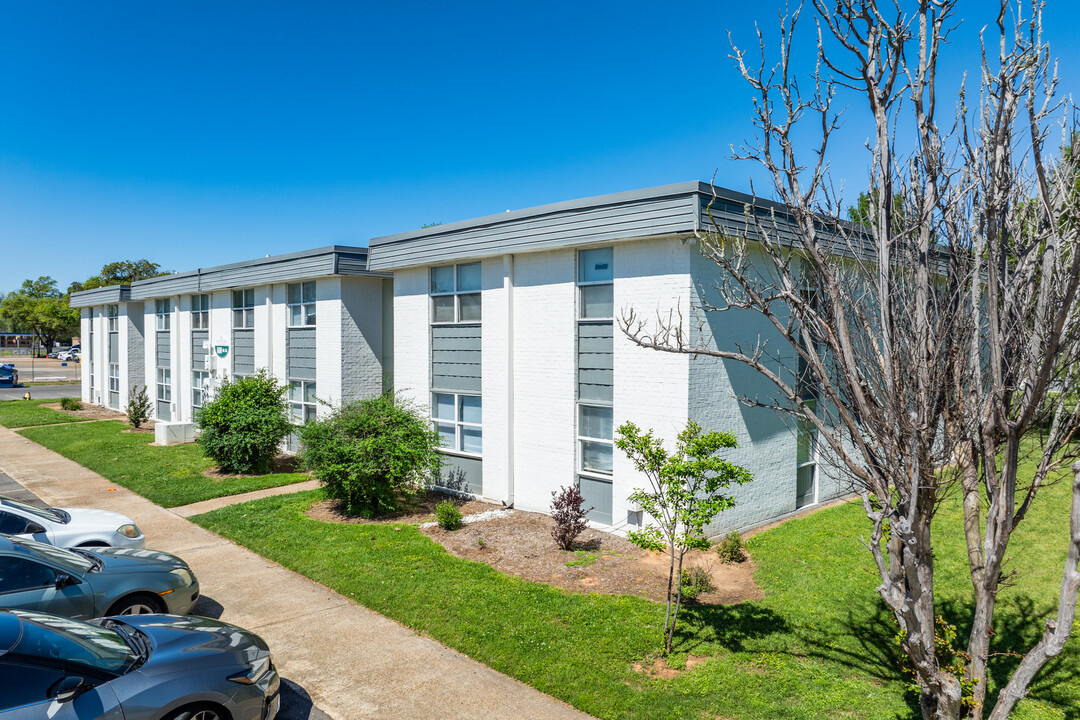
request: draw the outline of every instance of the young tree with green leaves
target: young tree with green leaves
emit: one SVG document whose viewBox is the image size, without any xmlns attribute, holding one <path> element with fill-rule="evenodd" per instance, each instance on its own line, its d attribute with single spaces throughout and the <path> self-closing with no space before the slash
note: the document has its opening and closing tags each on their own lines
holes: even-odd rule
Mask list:
<svg viewBox="0 0 1080 720">
<path fill-rule="evenodd" d="M 47 275 L 38 278 L 24 280 L 19 290 L 7 294 L 0 303 L 0 316 L 9 322 L 15 332 L 29 332 L 34 334 L 36 340 L 47 351 L 60 338 L 69 338 L 77 331 L 80 317 L 79 309 L 70 309 L 67 296 L 59 292 L 55 280 Z"/>
<path fill-rule="evenodd" d="M 705 527 L 719 513 L 734 506 L 734 497 L 723 492 L 733 483 L 741 485 L 751 481 L 752 476 L 749 471 L 716 455 L 722 450 L 738 448 L 734 434 L 715 431 L 705 432 L 696 422 L 690 421 L 677 437 L 675 451 L 670 453 L 652 430 L 644 433 L 633 423 L 627 422 L 618 428 L 615 444 L 649 480 L 650 489 L 635 489 L 629 499 L 640 506 L 652 521 L 640 530 L 628 532 L 628 537 L 636 546 L 655 551 L 668 550 L 670 560 L 664 635 L 666 652 L 671 652 L 674 632 L 682 597 L 683 559 L 690 549 L 708 549 L 711 544 L 704 534 Z"/>
</svg>

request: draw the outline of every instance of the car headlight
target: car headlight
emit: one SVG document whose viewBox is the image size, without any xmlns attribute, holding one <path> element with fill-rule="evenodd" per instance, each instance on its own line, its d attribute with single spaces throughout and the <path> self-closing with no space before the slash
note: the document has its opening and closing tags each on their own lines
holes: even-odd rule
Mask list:
<svg viewBox="0 0 1080 720">
<path fill-rule="evenodd" d="M 129 538 L 137 538 L 141 533 L 135 524 L 125 524 L 116 529 L 119 534 Z"/>
<path fill-rule="evenodd" d="M 271 659 L 268 654 L 262 658 L 252 663 L 248 671 L 235 674 L 226 678 L 230 681 L 249 685 L 254 684 L 260 680 L 269 670 L 271 666 Z"/>
<path fill-rule="evenodd" d="M 187 568 L 175 568 L 170 571 L 170 573 L 178 577 L 186 587 L 194 584 L 195 580 L 193 574 Z"/>
</svg>

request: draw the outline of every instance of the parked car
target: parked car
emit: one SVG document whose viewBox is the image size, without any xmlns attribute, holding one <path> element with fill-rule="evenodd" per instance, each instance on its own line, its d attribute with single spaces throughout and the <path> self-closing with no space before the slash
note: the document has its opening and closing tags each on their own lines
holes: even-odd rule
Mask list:
<svg viewBox="0 0 1080 720">
<path fill-rule="evenodd" d="M 9 385 L 16 388 L 19 384 L 18 371 L 13 365 L 7 364 L 0 364 L 0 385 Z"/>
<path fill-rule="evenodd" d="M 116 512 L 87 508 L 40 508 L 0 495 L 0 533 L 29 538 L 60 547 L 115 547 L 142 548 L 145 544 L 145 536 L 131 518 Z"/>
<path fill-rule="evenodd" d="M 131 720 L 273 720 L 278 712 L 280 680 L 265 642 L 255 634 L 229 624 L 210 619 L 152 615 L 105 619 L 89 623 L 33 612 L 0 610 L 0 677 L 5 678 L 0 689 L 0 720 L 46 717 L 56 720 L 100 718 Z"/>
<path fill-rule="evenodd" d="M 58 360 L 63 361 L 70 361 L 75 359 L 75 355 L 80 353 L 80 351 L 76 349 L 68 349 L 59 352 L 56 356 Z"/>
<path fill-rule="evenodd" d="M 175 555 L 146 549 L 104 548 L 67 550 L 31 540 L 0 535 L 0 607 L 40 611 L 78 619 L 87 619 L 109 615 L 143 614 L 165 612 L 184 614 L 189 613 L 200 595 L 198 581 L 186 563 Z"/>
</svg>

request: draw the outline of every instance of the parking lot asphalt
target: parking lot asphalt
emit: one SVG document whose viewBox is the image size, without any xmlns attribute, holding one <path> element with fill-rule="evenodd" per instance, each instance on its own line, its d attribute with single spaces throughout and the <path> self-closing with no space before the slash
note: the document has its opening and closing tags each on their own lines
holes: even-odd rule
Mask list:
<svg viewBox="0 0 1080 720">
<path fill-rule="evenodd" d="M 65 397 L 81 398 L 81 384 L 77 383 L 67 384 L 24 386 L 12 388 L 8 386 L 0 386 L 0 401 L 22 399 L 28 391 L 33 399 L 57 399 Z"/>
<path fill-rule="evenodd" d="M 281 676 L 298 688 L 294 693 L 335 720 L 409 720 L 438 717 L 453 720 L 519 720 L 531 718 L 587 720 L 590 716 L 365 608 L 312 581 L 208 531 L 5 428 L 0 428 L 0 470 L 51 505 L 100 508 L 121 512 L 133 518 L 146 534 L 148 547 L 171 552 L 185 559 L 198 577 L 204 597 L 195 611 L 255 631 L 268 642 Z"/>
</svg>

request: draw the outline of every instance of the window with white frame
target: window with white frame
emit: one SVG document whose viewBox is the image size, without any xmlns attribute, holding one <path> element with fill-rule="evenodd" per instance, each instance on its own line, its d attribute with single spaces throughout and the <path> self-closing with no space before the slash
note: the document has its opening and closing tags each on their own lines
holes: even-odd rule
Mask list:
<svg viewBox="0 0 1080 720">
<path fill-rule="evenodd" d="M 481 263 L 472 263 L 431 268 L 430 275 L 431 317 L 432 323 L 465 323 L 481 321 Z"/>
<path fill-rule="evenodd" d="M 817 429 L 810 421 L 800 418 L 797 423 L 797 465 L 796 488 L 796 509 L 817 503 L 817 471 L 818 437 Z M 799 352 L 796 365 L 796 388 L 799 395 L 811 412 L 815 412 L 818 406 L 817 401 L 820 394 L 820 386 L 806 359 Z M 815 283 L 808 278 L 800 289 L 800 293 L 813 309 L 817 308 L 819 299 Z M 817 357 L 824 359 L 826 350 L 823 342 L 811 331 L 809 346 Z M 800 349 L 809 347 L 800 331 L 799 343 Z"/>
<path fill-rule="evenodd" d="M 119 392 L 119 363 L 109 363 L 108 368 L 108 388 L 110 392 Z"/>
<path fill-rule="evenodd" d="M 608 524 L 612 523 L 612 491 L 614 446 L 613 433 L 613 320 L 614 310 L 613 277 L 613 247 L 579 250 L 577 276 L 578 395 L 577 416 L 577 481 L 587 504 L 593 507 L 588 518 Z"/>
<path fill-rule="evenodd" d="M 291 380 L 289 386 L 290 419 L 295 424 L 303 424 L 316 419 L 317 413 L 316 386 L 315 381 Z"/>
<path fill-rule="evenodd" d="M 106 305 L 107 331 L 109 332 L 118 332 L 118 305 Z"/>
<path fill-rule="evenodd" d="M 578 434 L 580 461 L 580 472 L 587 474 L 597 474 L 610 477 L 613 471 L 613 407 L 579 405 Z"/>
<path fill-rule="evenodd" d="M 578 255 L 578 297 L 579 320 L 612 320 L 614 315 L 613 282 L 613 249 L 609 247 L 580 251 Z"/>
<path fill-rule="evenodd" d="M 191 324 L 192 329 L 209 329 L 210 294 L 193 294 L 191 297 Z"/>
<path fill-rule="evenodd" d="M 305 282 L 288 284 L 287 289 L 288 322 L 290 327 L 303 327 L 316 326 L 316 284 L 314 280 Z"/>
<path fill-rule="evenodd" d="M 163 402 L 171 402 L 171 370 L 167 368 L 157 368 L 157 400 Z"/>
<path fill-rule="evenodd" d="M 169 299 L 155 299 L 156 330 L 161 331 L 169 331 L 171 327 L 171 309 Z"/>
<path fill-rule="evenodd" d="M 209 379 L 209 371 L 194 370 L 192 373 L 192 404 L 193 408 L 202 407 L 207 400 L 207 395 Z"/>
<path fill-rule="evenodd" d="M 480 396 L 451 393 L 441 393 L 437 392 L 432 394 L 432 422 L 441 439 L 443 448 L 450 451 L 472 455 L 482 455 L 482 402 Z"/>
<path fill-rule="evenodd" d="M 254 289 L 232 290 L 233 326 L 234 329 L 254 328 Z"/>
</svg>

